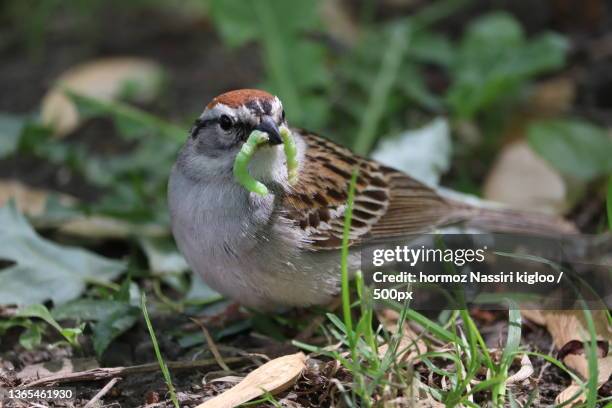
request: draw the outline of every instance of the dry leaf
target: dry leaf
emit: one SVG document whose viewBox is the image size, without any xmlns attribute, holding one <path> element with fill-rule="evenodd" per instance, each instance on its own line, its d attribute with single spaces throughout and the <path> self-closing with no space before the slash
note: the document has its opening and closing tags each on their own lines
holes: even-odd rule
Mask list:
<svg viewBox="0 0 612 408">
<path fill-rule="evenodd" d="M 582 310 L 560 310 L 554 311 L 532 310 L 523 310 L 522 314 L 537 323 L 543 322 L 550 334 L 557 349 L 561 350 L 569 343 L 574 341 L 587 342 L 590 337 Z M 608 342 L 612 341 L 612 328 L 609 324 L 604 310 L 591 311 L 594 323 L 598 341 Z M 585 354 L 570 354 L 563 356 L 563 363 L 584 379 L 588 379 L 588 363 Z M 598 362 L 598 388 L 607 382 L 612 374 L 612 356 L 599 355 Z M 581 388 L 573 383 L 556 397 L 557 404 L 568 400 Z M 581 395 L 571 404 L 575 404 L 585 400 L 585 396 Z"/>
<path fill-rule="evenodd" d="M 301 352 L 294 354 L 280 357 L 270 361 L 256 369 L 245 377 L 242 381 L 232 388 L 227 391 L 200 404 L 195 408 L 232 408 L 258 397 L 268 392 L 274 395 L 287 389 L 293 385 L 305 367 L 306 356 Z"/>
<path fill-rule="evenodd" d="M 572 383 L 572 384 L 561 392 L 555 399 L 555 403 L 559 405 L 562 404 L 571 399 L 577 394 L 579 395 L 575 398 L 574 397 L 572 404 L 567 406 L 571 406 L 582 403 L 586 401 L 586 396 L 582 392 L 582 388 L 576 384 Z"/>
<path fill-rule="evenodd" d="M 544 117 L 553 117 L 567 112 L 572 108 L 576 93 L 576 84 L 569 76 L 561 76 L 541 82 L 534 87 L 528 100 L 526 109 L 529 114 L 533 116 Z"/>
<path fill-rule="evenodd" d="M 17 208 L 23 213 L 29 216 L 37 216 L 43 214 L 45 210 L 48 196 L 52 192 L 46 190 L 30 187 L 25 185 L 20 182 L 12 180 L 0 180 L 0 207 L 5 205 L 10 199 L 14 200 Z M 68 195 L 57 193 L 53 193 L 57 196 L 60 202 L 65 205 L 69 205 L 75 203 L 76 199 Z"/>
<path fill-rule="evenodd" d="M 571 199 L 581 187 L 580 185 L 568 185 L 567 181 L 552 167 L 532 150 L 524 139 L 528 126 L 535 120 L 556 117 L 570 110 L 575 99 L 576 89 L 575 81 L 567 76 L 560 76 L 541 82 L 534 86 L 523 110 L 512 117 L 509 125 L 503 132 L 503 139 L 510 142 L 499 154 L 485 181 L 483 194 L 486 199 L 507 204 L 516 208 L 559 215 L 565 213 L 571 206 Z"/>
<path fill-rule="evenodd" d="M 42 99 L 41 116 L 43 123 L 52 127 L 57 136 L 63 136 L 69 133 L 79 125 L 79 115 L 76 107 L 73 103 L 64 93 L 65 89 L 87 96 L 107 101 L 119 98 L 122 92 L 129 91 L 130 98 L 143 102 L 153 99 L 158 93 L 163 75 L 161 67 L 154 62 L 141 58 L 124 57 L 120 58 L 108 58 L 91 61 L 72 68 L 64 73 L 59 77 L 55 86 Z"/>
<path fill-rule="evenodd" d="M 484 186 L 484 195 L 486 199 L 507 204 L 515 208 L 554 214 L 563 214 L 569 207 L 568 188 L 562 176 L 545 161 L 534 152 L 525 141 L 519 141 L 504 147 L 487 177 Z"/>
<path fill-rule="evenodd" d="M 608 381 L 612 375 L 612 356 L 607 356 L 604 358 L 598 358 L 598 380 L 597 385 L 598 389 L 608 382 Z M 569 367 L 571 367 L 583 377 L 586 379 L 588 371 L 588 364 L 584 355 L 569 355 L 564 358 L 564 363 Z M 556 404 L 561 404 L 569 399 L 582 388 L 573 382 L 572 384 L 558 395 L 555 400 Z M 572 405 L 586 401 L 586 395 L 582 394 L 572 402 Z"/>
<path fill-rule="evenodd" d="M 523 318 L 531 321 L 539 325 L 544 326 L 546 325 L 546 318 L 544 314 L 544 311 L 539 309 L 521 309 L 521 314 Z"/>
<path fill-rule="evenodd" d="M 13 199 L 18 210 L 28 216 L 35 217 L 33 221 L 37 227 L 47 227 L 56 228 L 64 234 L 96 239 L 119 238 L 124 238 L 134 235 L 144 237 L 158 237 L 168 235 L 168 230 L 156 224 L 144 225 L 138 225 L 121 220 L 103 216 L 77 216 L 66 220 L 56 221 L 36 217 L 44 215 L 48 198 L 52 193 L 62 205 L 69 206 L 75 204 L 78 200 L 74 197 L 62 193 L 31 187 L 14 180 L 0 180 L 0 207 L 4 206 L 9 200 Z"/>
<path fill-rule="evenodd" d="M 527 354 L 524 354 L 521 359 L 521 368 L 514 374 L 506 379 L 505 384 L 511 384 L 517 382 L 521 382 L 530 377 L 534 373 L 534 369 L 530 359 Z"/>
<path fill-rule="evenodd" d="M 81 216 L 69 220 L 59 225 L 59 231 L 65 234 L 96 239 L 118 238 L 119 239 L 131 236 L 152 237 L 158 237 L 167 235 L 167 230 L 161 226 L 153 224 L 145 225 L 134 224 L 121 220 L 103 216 Z"/>
<path fill-rule="evenodd" d="M 341 0 L 328 0 L 321 3 L 320 14 L 326 29 L 333 37 L 339 39 L 344 43 L 352 46 L 358 38 L 359 31 L 358 26 L 351 15 L 346 3 Z"/>
<path fill-rule="evenodd" d="M 542 311 L 546 322 L 546 326 L 552 337 L 555 345 L 560 350 L 568 341 L 577 340 L 582 341 L 589 340 L 589 334 L 582 310 L 559 310 L 555 311 Z M 612 341 L 612 328 L 608 323 L 607 317 L 604 311 L 591 311 L 598 340 Z"/>
</svg>

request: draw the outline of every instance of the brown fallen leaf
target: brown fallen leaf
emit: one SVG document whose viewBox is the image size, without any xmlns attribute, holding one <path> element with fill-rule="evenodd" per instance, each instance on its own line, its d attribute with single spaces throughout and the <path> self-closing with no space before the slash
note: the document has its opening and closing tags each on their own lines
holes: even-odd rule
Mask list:
<svg viewBox="0 0 612 408">
<path fill-rule="evenodd" d="M 0 180 L 0 207 L 6 204 L 10 199 L 14 200 L 17 208 L 23 213 L 29 216 L 38 216 L 43 214 L 45 210 L 47 201 L 50 194 L 55 194 L 63 205 L 70 205 L 76 202 L 75 198 L 67 195 L 27 186 L 16 180 Z"/>
<path fill-rule="evenodd" d="M 563 76 L 554 77 L 536 84 L 528 98 L 525 109 L 526 113 L 532 116 L 543 117 L 551 117 L 566 113 L 571 109 L 575 99 L 576 93 L 576 83 L 570 76 L 562 75 Z"/>
<path fill-rule="evenodd" d="M 127 57 L 118 57 L 94 60 L 74 67 L 65 72 L 57 79 L 56 84 L 43 98 L 41 109 L 41 118 L 43 123 L 52 127 L 56 136 L 61 137 L 73 131 L 78 125 L 80 120 L 78 111 L 75 105 L 64 93 L 65 89 L 87 96 L 107 101 L 114 100 L 122 96 L 122 92 L 128 92 L 131 99 L 143 102 L 153 99 L 159 91 L 163 76 L 161 67 L 154 62 L 143 58 Z"/>
<path fill-rule="evenodd" d="M 549 164 L 535 153 L 524 140 L 520 140 L 504 147 L 486 178 L 484 186 L 484 198 L 506 204 L 518 209 L 524 209 L 532 211 L 538 211 L 550 214 L 562 214 L 569 209 L 570 204 L 567 185 L 563 177 Z"/>
<path fill-rule="evenodd" d="M 346 3 L 340 0 L 329 0 L 321 3 L 320 12 L 322 21 L 327 31 L 335 38 L 350 46 L 354 45 L 355 41 L 359 38 L 359 30 L 354 18 L 351 15 Z"/>
<path fill-rule="evenodd" d="M 144 224 L 146 225 L 135 224 L 121 220 L 104 216 L 79 216 L 74 218 L 67 220 L 56 226 L 60 232 L 64 234 L 95 239 L 102 239 L 115 238 L 119 239 L 131 236 L 150 237 L 159 237 L 167 235 L 168 231 L 160 225 L 154 224 Z"/>
<path fill-rule="evenodd" d="M 483 188 L 484 197 L 489 200 L 501 202 L 516 208 L 559 215 L 569 210 L 583 188 L 582 184 L 575 181 L 569 182 L 557 171 L 531 149 L 525 139 L 528 127 L 536 120 L 558 117 L 569 111 L 573 105 L 576 93 L 576 82 L 570 75 L 561 75 L 538 83 L 532 89 L 522 109 L 509 118 L 508 124 L 502 132 L 502 139 L 507 143 L 502 149 L 487 176 Z"/>
<path fill-rule="evenodd" d="M 543 324 L 549 332 L 557 349 L 566 351 L 561 355 L 563 363 L 581 377 L 586 380 L 589 376 L 587 359 L 582 348 L 567 346 L 577 341 L 581 342 L 588 341 L 590 337 L 582 310 L 522 310 L 521 313 L 527 318 L 539 324 Z M 591 312 L 595 327 L 598 342 L 600 346 L 598 362 L 598 388 L 605 384 L 612 374 L 612 356 L 606 355 L 609 343 L 612 339 L 612 328 L 609 324 L 605 311 L 597 310 Z M 556 403 L 560 404 L 567 401 L 581 389 L 577 384 L 573 383 L 556 397 Z M 586 400 L 586 396 L 581 394 L 570 404 L 577 404 Z M 572 352 L 567 352 L 568 348 Z"/>
<path fill-rule="evenodd" d="M 273 395 L 283 391 L 294 385 L 299 376 L 305 367 L 306 357 L 302 352 L 277 358 L 266 363 L 248 374 L 240 383 L 223 393 L 204 402 L 195 408 L 232 408 L 258 397 L 267 392 Z"/>
<path fill-rule="evenodd" d="M 523 381 L 530 377 L 534 373 L 534 369 L 530 359 L 526 353 L 521 358 L 521 366 L 519 370 L 515 373 L 506 379 L 505 383 L 510 384 Z"/>
<path fill-rule="evenodd" d="M 573 381 L 569 386 L 556 397 L 555 402 L 560 405 L 571 399 L 578 391 L 581 394 L 568 406 L 573 406 L 582 403 L 586 401 L 586 396 L 581 387 Z M 598 358 L 598 375 L 597 386 L 598 390 L 607 384 L 608 384 L 612 375 L 612 356 L 607 356 L 603 358 Z M 584 355 L 569 355 L 562 361 L 569 367 L 571 367 L 585 379 L 588 377 L 588 364 Z"/>
<path fill-rule="evenodd" d="M 0 179 L 0 208 L 13 199 L 19 211 L 32 218 L 33 225 L 38 228 L 55 228 L 63 234 L 92 239 L 120 239 L 132 236 L 146 237 L 150 238 L 167 236 L 170 232 L 159 224 L 135 224 L 122 220 L 105 216 L 93 215 L 95 216 L 76 215 L 66 219 L 49 219 L 44 216 L 48 199 L 52 196 L 58 200 L 60 204 L 68 207 L 77 203 L 78 199 L 69 195 L 53 191 L 32 187 L 15 180 L 6 180 Z"/>
</svg>

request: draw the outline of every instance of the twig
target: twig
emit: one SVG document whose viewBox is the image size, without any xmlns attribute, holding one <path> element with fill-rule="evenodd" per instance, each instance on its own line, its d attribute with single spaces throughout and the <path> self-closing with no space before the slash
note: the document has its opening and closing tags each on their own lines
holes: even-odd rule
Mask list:
<svg viewBox="0 0 612 408">
<path fill-rule="evenodd" d="M 536 384 L 541 384 L 541 381 L 545 371 L 551 364 L 547 359 L 541 367 L 538 376 L 536 380 Z M 550 346 L 548 354 L 551 355 L 554 349 L 554 343 Z"/>
<path fill-rule="evenodd" d="M 67 383 L 85 381 L 97 381 L 117 377 L 124 377 L 130 375 L 157 371 L 161 369 L 158 363 L 149 363 L 140 365 L 125 367 L 97 368 L 85 371 L 54 375 L 32 381 L 23 385 L 23 387 L 28 387 L 58 383 Z M 172 370 L 195 369 L 216 366 L 217 362 L 213 359 L 206 359 L 204 360 L 168 362 L 167 367 Z M 231 357 L 224 360 L 228 364 L 233 364 L 248 360 L 243 357 Z"/>
<path fill-rule="evenodd" d="M 108 393 L 111 389 L 120 379 L 119 377 L 114 377 L 83 407 L 85 408 L 89 408 L 93 407 L 95 403 Z"/>
<path fill-rule="evenodd" d="M 231 371 L 225 362 L 216 345 L 212 337 L 209 332 L 203 324 L 194 318 L 190 318 L 194 323 L 199 326 L 202 331 L 207 343 L 209 348 L 218 364 L 224 371 Z"/>
</svg>

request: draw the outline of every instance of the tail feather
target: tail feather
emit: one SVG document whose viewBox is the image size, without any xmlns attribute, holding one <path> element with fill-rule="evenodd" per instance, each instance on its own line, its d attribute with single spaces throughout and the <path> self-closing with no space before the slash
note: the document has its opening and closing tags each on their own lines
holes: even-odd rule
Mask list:
<svg viewBox="0 0 612 408">
<path fill-rule="evenodd" d="M 543 235 L 570 234 L 575 234 L 579 232 L 574 224 L 560 217 L 550 215 L 536 212 L 531 212 L 502 208 L 478 208 L 472 207 L 466 215 L 465 224 L 468 227 L 479 229 L 490 232 L 509 233 L 519 233 Z"/>
</svg>

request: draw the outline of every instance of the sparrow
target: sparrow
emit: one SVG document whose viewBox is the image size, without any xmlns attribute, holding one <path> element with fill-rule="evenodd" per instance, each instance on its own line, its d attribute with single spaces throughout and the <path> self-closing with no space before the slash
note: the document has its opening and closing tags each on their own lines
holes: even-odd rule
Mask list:
<svg viewBox="0 0 612 408">
<path fill-rule="evenodd" d="M 408 175 L 375 161 L 356 155 L 348 149 L 306 130 L 289 127 L 280 98 L 261 90 L 242 89 L 228 92 L 213 98 L 196 121 L 174 165 L 169 179 L 168 200 L 173 234 L 179 249 L 194 272 L 198 273 L 211 288 L 245 306 L 261 310 L 271 310 L 280 306 L 299 307 L 329 303 L 339 291 L 340 271 L 340 251 L 349 186 L 353 170 L 357 171 L 352 221 L 349 236 L 349 266 L 353 271 L 359 268 L 360 257 L 359 248 L 366 240 L 399 237 L 410 234 L 431 232 L 443 227 L 457 225 L 489 231 L 525 232 L 554 234 L 575 232 L 574 227 L 562 219 L 499 208 L 482 207 L 460 201 L 418 181 Z M 264 197 L 249 191 L 235 181 L 232 170 L 235 157 L 253 129 L 268 133 L 269 142 L 257 150 L 249 164 L 249 173 L 268 187 L 270 193 Z M 293 185 L 289 183 L 282 143 L 279 130 L 283 125 L 290 128 L 297 146 L 299 181 Z"/>
</svg>

